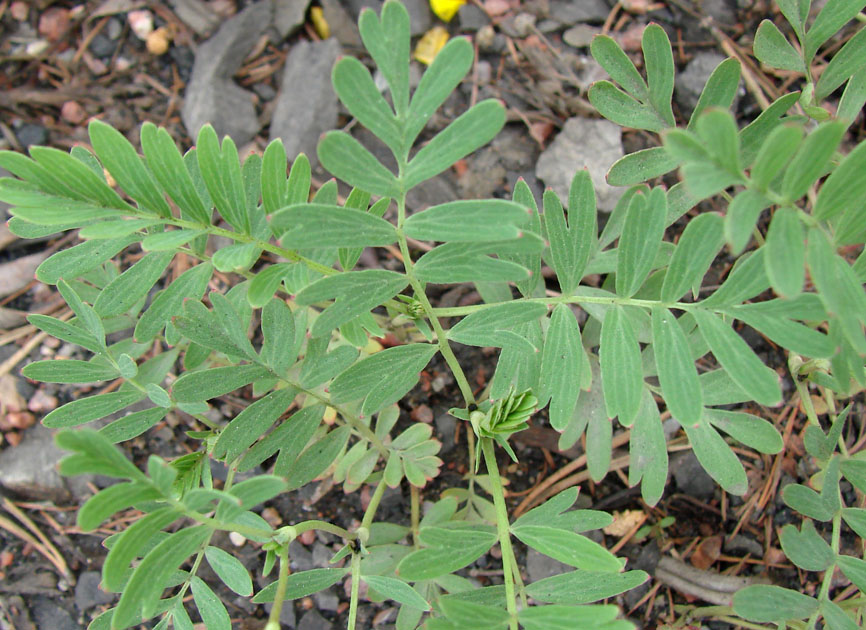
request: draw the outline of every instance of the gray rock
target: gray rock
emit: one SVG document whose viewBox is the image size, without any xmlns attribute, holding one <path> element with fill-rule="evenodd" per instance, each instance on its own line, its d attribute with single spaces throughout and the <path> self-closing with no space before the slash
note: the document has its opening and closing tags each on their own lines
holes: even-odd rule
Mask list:
<svg viewBox="0 0 866 630">
<path fill-rule="evenodd" d="M 207 36 L 215 30 L 220 22 L 220 17 L 215 13 L 201 0 L 169 0 L 176 16 L 200 36 Z"/>
<path fill-rule="evenodd" d="M 432 22 L 432 18 L 428 0 L 402 0 L 409 14 L 410 18 L 410 23 L 411 35 L 415 36 L 423 34 L 430 29 Z"/>
<path fill-rule="evenodd" d="M 72 615 L 63 608 L 46 598 L 38 597 L 31 604 L 31 614 L 37 628 L 43 629 L 60 630 L 79 630 L 80 627 L 77 622 L 73 619 Z"/>
<path fill-rule="evenodd" d="M 99 588 L 101 577 L 100 573 L 95 571 L 88 571 L 80 574 L 75 589 L 75 604 L 79 611 L 84 612 L 96 606 L 113 602 L 116 595 L 104 591 Z"/>
<path fill-rule="evenodd" d="M 526 557 L 526 570 L 529 578 L 526 582 L 535 582 L 539 580 L 563 573 L 573 571 L 574 568 L 542 554 L 533 549 L 528 549 Z"/>
<path fill-rule="evenodd" d="M 477 31 L 483 27 L 489 25 L 490 19 L 484 11 L 479 7 L 472 3 L 466 3 L 459 8 L 458 13 L 459 22 L 462 30 L 471 31 Z"/>
<path fill-rule="evenodd" d="M 315 567 L 326 568 L 329 566 L 329 560 L 333 557 L 334 553 L 333 550 L 321 542 L 318 541 L 314 543 L 312 554 L 312 562 Z"/>
<path fill-rule="evenodd" d="M 562 130 L 550 145 L 540 156 L 536 165 L 536 175 L 558 194 L 563 203 L 567 200 L 570 184 L 577 170 L 587 168 L 594 184 L 599 212 L 611 212 L 623 191 L 607 184 L 605 177 L 606 173 L 613 163 L 624 155 L 621 139 L 621 128 L 610 121 L 575 117 L 568 120 Z"/>
<path fill-rule="evenodd" d="M 37 124 L 25 123 L 15 129 L 15 135 L 18 141 L 22 146 L 27 147 L 34 145 L 43 145 L 47 143 L 48 137 L 48 132 L 45 127 Z"/>
<path fill-rule="evenodd" d="M 564 32 L 562 38 L 565 43 L 575 48 L 582 48 L 589 47 L 594 37 L 602 31 L 598 28 L 585 24 L 577 24 Z"/>
<path fill-rule="evenodd" d="M 430 206 L 457 200 L 457 194 L 446 175 L 442 174 L 431 179 L 425 181 L 411 189 L 407 195 L 407 205 L 411 211 L 420 211 Z"/>
<path fill-rule="evenodd" d="M 281 138 L 288 154 L 292 158 L 301 152 L 306 153 L 313 165 L 317 162 L 316 148 L 320 135 L 335 126 L 337 121 L 337 100 L 331 84 L 331 70 L 340 51 L 339 42 L 333 38 L 319 42 L 301 42 L 296 44 L 288 56 L 270 127 L 270 140 Z"/>
<path fill-rule="evenodd" d="M 571 26 L 580 22 L 604 22 L 611 9 L 604 0 L 550 0 L 549 7 L 549 17 L 565 26 Z"/>
<path fill-rule="evenodd" d="M 332 38 L 336 39 L 339 43 L 345 47 L 352 48 L 362 48 L 362 43 L 356 21 L 348 12 L 338 0 L 322 0 L 320 2 L 323 12 L 323 16 L 328 24 Z M 330 68 L 328 68 L 327 76 L 330 80 Z"/>
<path fill-rule="evenodd" d="M 117 41 L 102 33 L 98 33 L 89 44 L 89 49 L 96 57 L 103 58 L 110 57 L 115 51 L 117 47 Z"/>
<path fill-rule="evenodd" d="M 20 444 L 13 448 L 8 448 L 0 452 L 0 486 L 12 491 L 32 498 L 57 502 L 68 501 L 72 496 L 57 469 L 58 462 L 66 453 L 55 445 L 52 431 L 39 424 L 26 430 L 24 437 Z"/>
<path fill-rule="evenodd" d="M 711 17 L 715 21 L 728 26 L 734 26 L 737 22 L 737 13 L 735 4 L 728 0 L 698 0 L 697 4 L 700 15 Z"/>
<path fill-rule="evenodd" d="M 724 56 L 714 52 L 701 52 L 694 57 L 678 75 L 676 79 L 674 97 L 684 114 L 689 115 L 693 112 L 708 78 L 718 65 L 725 60 Z"/>
<path fill-rule="evenodd" d="M 315 600 L 317 610 L 320 610 L 332 612 L 336 612 L 339 605 L 339 598 L 332 588 L 331 588 L 317 592 L 314 596 L 314 602 Z"/>
<path fill-rule="evenodd" d="M 296 612 L 292 601 L 285 601 L 281 609 L 279 619 L 281 625 L 290 628 L 296 628 L 297 624 Z M 270 603 L 266 603 L 264 607 L 266 611 L 269 615 L 273 605 Z"/>
<path fill-rule="evenodd" d="M 716 488 L 716 484 L 700 465 L 693 451 L 689 450 L 678 453 L 671 457 L 669 469 L 675 480 L 679 491 L 690 496 L 700 499 L 708 499 L 714 496 Z"/>
<path fill-rule="evenodd" d="M 233 82 L 232 78 L 260 36 L 272 24 L 273 8 L 271 0 L 263 0 L 252 5 L 225 23 L 217 33 L 200 46 L 196 54 L 191 79 L 188 85 L 182 110 L 182 119 L 190 136 L 195 137 L 202 126 L 208 123 L 213 125 L 218 135 L 230 135 L 238 146 L 248 143 L 259 130 L 259 123 L 253 103 L 253 95 Z"/>
<path fill-rule="evenodd" d="M 440 454 L 445 454 L 451 451 L 455 445 L 454 435 L 456 426 L 456 418 L 447 413 L 441 413 L 435 417 L 434 422 L 436 426 L 436 434 L 441 442 Z"/>
<path fill-rule="evenodd" d="M 311 553 L 301 542 L 296 539 L 290 543 L 289 550 L 290 564 L 292 571 L 305 571 L 314 568 L 313 558 Z"/>
<path fill-rule="evenodd" d="M 310 610 L 302 617 L 298 626 L 298 630 L 333 630 L 333 624 L 322 616 L 315 610 Z"/>
<path fill-rule="evenodd" d="M 304 22 L 307 9 L 311 0 L 274 0 L 274 17 L 273 24 L 281 40 L 293 34 Z"/>
</svg>

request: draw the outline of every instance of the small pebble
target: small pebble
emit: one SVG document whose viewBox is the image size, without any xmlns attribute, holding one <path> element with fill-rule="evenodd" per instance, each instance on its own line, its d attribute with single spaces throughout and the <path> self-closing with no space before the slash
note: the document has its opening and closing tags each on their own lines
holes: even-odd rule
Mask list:
<svg viewBox="0 0 866 630">
<path fill-rule="evenodd" d="M 17 411 L 7 413 L 6 420 L 9 427 L 15 429 L 25 429 L 35 424 L 35 417 L 31 412 Z"/>
<path fill-rule="evenodd" d="M 245 537 L 237 532 L 229 532 L 229 538 L 232 544 L 237 547 L 240 547 L 244 545 L 246 541 Z"/>
<path fill-rule="evenodd" d="M 39 18 L 38 31 L 41 36 L 52 42 L 60 39 L 69 27 L 70 21 L 70 11 L 64 8 L 52 7 L 43 12 Z"/>
<path fill-rule="evenodd" d="M 45 413 L 54 409 L 58 406 L 58 402 L 57 398 L 44 392 L 43 390 L 39 389 L 33 394 L 28 403 L 28 408 L 31 412 L 38 413 Z"/>
<path fill-rule="evenodd" d="M 430 423 L 433 421 L 433 413 L 429 406 L 422 404 L 412 410 L 411 414 L 411 418 L 417 422 Z"/>
<path fill-rule="evenodd" d="M 529 13 L 519 13 L 514 19 L 513 26 L 518 38 L 523 38 L 528 37 L 533 32 L 536 21 L 536 17 Z"/>
<path fill-rule="evenodd" d="M 29 7 L 27 2 L 19 1 L 15 1 L 9 6 L 10 13 L 15 20 L 22 22 L 27 20 L 29 13 Z"/>
<path fill-rule="evenodd" d="M 146 39 L 146 45 L 148 52 L 155 56 L 160 56 L 164 54 L 169 50 L 170 40 L 168 31 L 164 26 L 152 32 Z"/>
<path fill-rule="evenodd" d="M 47 130 L 43 126 L 31 123 L 22 124 L 16 131 L 14 132 L 20 144 L 25 147 L 33 145 L 43 145 L 47 142 L 48 138 Z"/>
<path fill-rule="evenodd" d="M 590 46 L 591 42 L 595 35 L 601 32 L 598 28 L 585 24 L 578 24 L 564 32 L 562 38 L 565 43 L 575 48 L 582 48 Z"/>
<path fill-rule="evenodd" d="M 94 36 L 88 47 L 91 52 L 98 57 L 105 58 L 109 57 L 114 54 L 117 46 L 117 42 L 112 40 L 110 37 L 101 33 Z"/>
<path fill-rule="evenodd" d="M 145 42 L 154 30 L 154 26 L 152 14 L 146 10 L 135 10 L 128 13 L 127 18 L 131 28 L 136 37 Z"/>
<path fill-rule="evenodd" d="M 480 51 L 485 52 L 489 51 L 492 48 L 495 36 L 495 32 L 493 26 L 488 24 L 480 28 L 477 32 L 475 38 Z"/>
<path fill-rule="evenodd" d="M 39 39 L 28 43 L 25 49 L 25 54 L 32 57 L 36 57 L 40 55 L 46 51 L 50 45 L 48 41 L 43 39 Z"/>
<path fill-rule="evenodd" d="M 106 27 L 106 31 L 109 39 L 113 40 L 117 40 L 120 36 L 122 32 L 123 27 L 121 21 L 114 17 L 108 20 Z"/>
<path fill-rule="evenodd" d="M 87 114 L 80 104 L 75 101 L 66 101 L 61 108 L 61 117 L 68 122 L 77 125 L 83 122 L 87 118 Z"/>
</svg>

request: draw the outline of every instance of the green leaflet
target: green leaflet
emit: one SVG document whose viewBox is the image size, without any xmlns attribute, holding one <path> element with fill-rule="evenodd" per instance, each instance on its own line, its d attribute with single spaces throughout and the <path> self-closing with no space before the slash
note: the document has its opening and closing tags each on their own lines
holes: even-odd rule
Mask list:
<svg viewBox="0 0 866 630">
<path fill-rule="evenodd" d="M 398 576 L 410 582 L 425 580 L 452 573 L 470 564 L 490 549 L 497 539 L 494 533 L 477 529 L 458 529 L 454 530 L 435 527 L 426 527 L 421 530 L 421 540 L 429 546 L 411 553 L 400 561 L 396 571 Z"/>
<path fill-rule="evenodd" d="M 127 311 L 147 294 L 160 277 L 174 256 L 174 252 L 160 252 L 148 254 L 109 283 L 102 291 L 93 306 L 96 312 L 102 317 L 109 317 L 119 315 Z"/>
<path fill-rule="evenodd" d="M 36 271 L 36 276 L 39 280 L 48 284 L 57 284 L 61 278 L 74 279 L 94 269 L 109 259 L 115 256 L 121 251 L 138 240 L 134 234 L 125 237 L 113 239 L 86 241 L 70 248 L 62 250 L 54 254 L 40 264 Z"/>
<path fill-rule="evenodd" d="M 596 245 L 597 235 L 597 217 L 595 193 L 588 171 L 582 170 L 577 172 L 570 185 L 568 205 L 568 225 L 566 222 L 561 204 L 552 190 L 545 191 L 543 198 L 544 212 L 544 223 L 550 245 L 550 263 L 556 272 L 563 295 L 570 295 L 577 287 L 585 272 L 586 266 Z"/>
<path fill-rule="evenodd" d="M 491 241 L 514 239 L 521 235 L 519 229 L 527 220 L 527 209 L 522 205 L 506 200 L 471 200 L 450 202 L 428 208 L 409 217 L 404 224 L 404 231 L 407 236 L 421 240 L 468 242 Z"/>
<path fill-rule="evenodd" d="M 231 620 L 225 607 L 221 601 L 217 596 L 203 580 L 196 575 L 191 578 L 191 589 L 196 606 L 206 628 L 210 630 L 231 630 Z"/>
<path fill-rule="evenodd" d="M 424 598 L 419 595 L 417 591 L 403 581 L 397 579 L 384 576 L 364 575 L 361 579 L 377 591 L 381 595 L 397 602 L 423 611 L 430 610 L 430 606 Z"/>
<path fill-rule="evenodd" d="M 700 464 L 713 479 L 727 491 L 741 497 L 748 490 L 748 481 L 745 470 L 737 457 L 724 440 L 709 423 L 701 421 L 694 425 L 683 425 L 693 450 Z"/>
<path fill-rule="evenodd" d="M 725 109 L 730 109 L 740 84 L 741 67 L 739 61 L 733 58 L 728 58 L 722 62 L 713 70 L 702 91 L 697 104 L 689 120 L 688 127 L 690 130 L 703 112 L 710 107 L 719 107 Z"/>
<path fill-rule="evenodd" d="M 613 596 L 631 589 L 645 582 L 649 577 L 644 571 L 630 571 L 622 573 L 613 573 L 578 570 L 543 579 L 526 586 L 526 594 L 538 601 L 556 604 L 581 604 L 593 602 Z"/>
<path fill-rule="evenodd" d="M 143 555 L 146 544 L 161 530 L 179 518 L 180 514 L 171 508 L 159 508 L 134 522 L 126 529 L 119 533 L 114 545 L 110 549 L 103 565 L 102 578 L 105 589 L 110 592 L 119 592 L 123 587 L 127 571 L 131 563 L 134 559 Z"/>
<path fill-rule="evenodd" d="M 318 157 L 323 166 L 337 177 L 353 186 L 373 194 L 385 197 L 398 197 L 400 193 L 399 183 L 393 173 L 388 169 L 353 137 L 343 131 L 329 131 L 319 143 L 317 150 Z"/>
<path fill-rule="evenodd" d="M 785 555 L 799 568 L 810 571 L 824 571 L 834 562 L 834 554 L 830 546 L 816 530 L 812 520 L 803 520 L 801 531 L 789 524 L 784 526 L 778 536 Z"/>
<path fill-rule="evenodd" d="M 294 463 L 303 448 L 308 444 L 314 433 L 319 426 L 324 412 L 324 405 L 316 404 L 304 408 L 298 411 L 251 447 L 243 457 L 238 467 L 239 471 L 244 472 L 253 468 L 279 451 L 279 456 L 274 469 L 275 474 L 284 475 L 289 466 Z"/>
<path fill-rule="evenodd" d="M 134 338 L 141 343 L 153 339 L 173 316 L 180 313 L 183 301 L 187 298 L 200 299 L 203 295 L 212 276 L 213 268 L 209 263 L 201 263 L 184 272 L 155 297 L 149 308 L 142 315 L 139 319 L 135 329 Z"/>
<path fill-rule="evenodd" d="M 37 381 L 52 383 L 87 383 L 114 379 L 120 375 L 117 369 L 110 365 L 78 360 L 44 360 L 28 364 L 22 370 L 22 375 Z"/>
<path fill-rule="evenodd" d="M 818 609 L 818 600 L 789 589 L 771 585 L 753 585 L 740 590 L 734 595 L 733 606 L 736 613 L 745 619 L 756 622 L 783 622 L 790 619 L 805 619 Z"/>
<path fill-rule="evenodd" d="M 527 302 L 514 302 L 489 307 L 466 316 L 448 331 L 448 338 L 465 345 L 503 347 L 509 346 L 522 347 L 534 352 L 535 348 L 530 342 L 512 330 L 515 326 L 542 317 L 548 309 L 542 304 Z"/>
<path fill-rule="evenodd" d="M 89 124 L 88 129 L 91 143 L 98 158 L 128 195 L 138 202 L 143 209 L 164 217 L 171 217 L 171 211 L 162 193 L 152 175 L 133 147 L 120 132 L 95 118 Z"/>
<path fill-rule="evenodd" d="M 622 562 L 602 546 L 586 537 L 570 531 L 542 525 L 526 525 L 524 526 L 512 526 L 512 533 L 525 544 L 541 553 L 574 567 L 588 571 L 609 572 L 618 573 L 622 568 Z"/>
<path fill-rule="evenodd" d="M 619 613 L 618 607 L 610 605 L 576 606 L 554 605 L 528 607 L 521 610 L 518 615 L 522 627 L 529 630 L 608 630 L 608 624 L 615 620 Z"/>
<path fill-rule="evenodd" d="M 789 202 L 794 202 L 803 196 L 816 179 L 824 173 L 828 162 L 837 148 L 846 129 L 846 125 L 841 122 L 826 122 L 810 133 L 802 143 L 788 166 L 783 178 L 781 192 Z"/>
<path fill-rule="evenodd" d="M 142 148 L 147 164 L 157 181 L 181 209 L 183 214 L 188 214 L 190 218 L 205 225 L 210 225 L 210 209 L 205 207 L 182 157 L 169 133 L 163 128 L 158 128 L 150 122 L 145 122 L 141 128 L 140 135 Z"/>
<path fill-rule="evenodd" d="M 409 344 L 385 349 L 361 360 L 339 375 L 331 384 L 329 389 L 332 403 L 342 403 L 365 398 L 360 412 L 366 417 L 399 400 L 418 382 L 419 374 L 438 350 L 437 346 L 429 344 Z"/>
<path fill-rule="evenodd" d="M 388 83 L 397 115 L 402 118 L 407 109 L 409 101 L 409 77 L 408 72 L 410 48 L 410 36 L 409 15 L 405 7 L 400 2 L 391 2 L 383 5 L 380 18 L 374 11 L 362 12 L 359 18 L 359 31 L 364 45 Z"/>
<path fill-rule="evenodd" d="M 296 302 L 303 306 L 326 300 L 334 299 L 335 303 L 326 308 L 313 323 L 311 334 L 315 337 L 326 334 L 341 325 L 381 304 L 401 291 L 408 285 L 408 279 L 404 275 L 385 270 L 365 270 L 345 273 L 320 279 L 306 287 L 296 296 Z"/>
<path fill-rule="evenodd" d="M 460 159 L 489 142 L 504 127 L 505 111 L 501 103 L 495 99 L 489 99 L 477 104 L 457 118 L 420 150 L 409 163 L 404 175 L 403 184 L 406 189 L 410 189 L 424 181 L 437 175 L 451 166 Z"/>
<path fill-rule="evenodd" d="M 609 418 L 617 417 L 625 425 L 631 425 L 639 410 L 643 387 L 640 348 L 632 326 L 622 306 L 616 305 L 609 308 L 602 324 L 601 339 L 599 354 L 605 406 Z"/>
<path fill-rule="evenodd" d="M 413 143 L 432 115 L 446 100 L 470 69 L 474 56 L 470 42 L 463 38 L 452 38 L 436 55 L 433 62 L 423 74 L 410 102 L 404 136 L 406 146 Z"/>
<path fill-rule="evenodd" d="M 740 387 L 755 400 L 762 404 L 770 406 L 776 405 L 781 399 L 781 391 L 776 373 L 763 364 L 744 340 L 715 314 L 696 308 L 692 313 L 697 321 L 701 333 L 717 359 L 736 383 Z"/>
<path fill-rule="evenodd" d="M 351 426 L 346 424 L 329 432 L 326 436 L 310 446 L 291 464 L 285 476 L 287 480 L 289 490 L 296 489 L 310 482 L 329 467 L 335 460 L 345 446 L 351 431 Z"/>
<path fill-rule="evenodd" d="M 311 242 L 321 247 L 361 247 L 389 245 L 397 240 L 396 232 L 392 224 L 375 215 L 352 208 L 331 205 L 310 203 L 301 205 L 290 206 L 276 212 L 271 219 L 270 224 L 272 230 L 279 238 L 284 247 L 295 249 L 308 247 Z"/>
<path fill-rule="evenodd" d="M 196 157 L 201 177 L 209 195 L 221 216 L 239 232 L 250 233 L 251 224 L 249 215 L 246 211 L 247 207 L 241 169 L 236 146 L 230 138 L 224 138 L 221 146 L 216 133 L 211 125 L 207 124 L 199 131 L 196 143 Z"/>
<path fill-rule="evenodd" d="M 712 424 L 740 442 L 762 453 L 774 454 L 780 452 L 783 447 L 783 442 L 780 434 L 771 423 L 756 416 L 747 413 L 715 409 L 704 409 L 703 418 Z"/>
<path fill-rule="evenodd" d="M 649 102 L 662 120 L 669 126 L 675 125 L 671 102 L 674 88 L 674 81 L 675 69 L 672 49 L 667 35 L 662 27 L 656 24 L 650 24 L 644 30 L 642 38 L 642 46 L 649 90 Z"/>
<path fill-rule="evenodd" d="M 631 459 L 629 469 L 629 485 L 636 485 L 640 480 L 642 497 L 650 505 L 656 504 L 662 495 L 667 482 L 668 460 L 666 440 L 657 406 L 649 390 L 644 387 L 641 398 L 641 405 L 631 429 L 631 435 L 629 446 Z"/>
<path fill-rule="evenodd" d="M 619 243 L 616 272 L 616 293 L 622 297 L 631 297 L 640 289 L 650 272 L 664 232 L 666 212 L 666 197 L 660 187 L 651 191 L 649 195 L 635 195 L 629 206 Z"/>
<path fill-rule="evenodd" d="M 539 406 L 544 406 L 550 400 L 550 426 L 561 432 L 570 420 L 578 398 L 580 383 L 580 372 L 583 365 L 583 355 L 585 351 L 582 344 L 579 326 L 576 318 L 567 305 L 559 303 L 553 311 L 544 344 L 538 390 Z"/>
<path fill-rule="evenodd" d="M 695 366 L 684 331 L 675 316 L 667 308 L 652 308 L 653 347 L 660 385 L 671 415 L 684 425 L 699 423 L 703 410 L 702 393 Z"/>
<path fill-rule="evenodd" d="M 50 412 L 43 420 L 44 425 L 51 428 L 61 428 L 78 426 L 107 416 L 121 410 L 145 397 L 137 390 L 126 391 L 114 392 L 82 398 L 68 403 Z"/>
<path fill-rule="evenodd" d="M 336 94 L 354 117 L 388 146 L 395 154 L 399 154 L 403 148 L 402 129 L 393 112 L 375 84 L 366 67 L 354 57 L 344 57 L 336 63 L 332 72 L 332 81 Z"/>
<path fill-rule="evenodd" d="M 136 624 L 138 618 L 147 618 L 155 611 L 161 594 L 172 573 L 192 554 L 196 552 L 211 535 L 211 529 L 205 526 L 197 526 L 179 530 L 150 551 L 134 571 L 115 610 L 112 620 L 112 627 L 122 630 Z"/>
<path fill-rule="evenodd" d="M 675 169 L 679 163 L 677 159 L 669 155 L 665 147 L 653 147 L 628 154 L 613 164 L 607 175 L 607 180 L 610 185 L 619 186 L 631 186 L 661 176 Z"/>
<path fill-rule="evenodd" d="M 77 513 L 77 524 L 84 531 L 91 531 L 95 529 L 106 519 L 136 504 L 154 500 L 162 498 L 162 493 L 151 483 L 137 481 L 112 485 L 89 498 Z"/>
<path fill-rule="evenodd" d="M 666 302 L 676 302 L 690 288 L 694 289 L 699 287 L 703 278 L 723 244 L 723 218 L 715 213 L 702 213 L 690 221 L 682 233 L 667 270 L 661 292 L 661 301 Z"/>
<path fill-rule="evenodd" d="M 813 208 L 813 215 L 820 220 L 829 220 L 848 208 L 857 204 L 866 194 L 866 181 L 860 176 L 866 169 L 866 143 L 861 143 L 848 154 L 824 182 L 819 192 Z M 866 33 L 866 29 L 862 29 L 860 33 Z"/>
<path fill-rule="evenodd" d="M 256 365 L 245 364 L 241 365 L 213 368 L 206 370 L 186 373 L 177 380 L 172 387 L 171 392 L 174 399 L 178 402 L 192 402 L 203 401 L 223 395 L 246 385 L 258 379 L 266 377 L 269 373 L 266 368 Z"/>
<path fill-rule="evenodd" d="M 266 431 L 270 428 L 289 407 L 297 394 L 297 390 L 290 388 L 275 391 L 249 405 L 228 424 L 221 432 L 213 451 L 213 458 L 224 458 L 228 463 L 235 459 L 248 448 Z"/>
<path fill-rule="evenodd" d="M 339 582 L 348 572 L 348 568 L 321 568 L 290 574 L 288 579 L 284 602 L 308 596 L 325 589 Z M 277 591 L 277 582 L 274 581 L 255 595 L 252 603 L 262 603 L 273 602 Z"/>
<path fill-rule="evenodd" d="M 805 74 L 805 66 L 802 58 L 775 25 L 769 20 L 763 20 L 757 30 L 754 43 L 754 54 L 761 62 L 773 67 Z"/>
</svg>

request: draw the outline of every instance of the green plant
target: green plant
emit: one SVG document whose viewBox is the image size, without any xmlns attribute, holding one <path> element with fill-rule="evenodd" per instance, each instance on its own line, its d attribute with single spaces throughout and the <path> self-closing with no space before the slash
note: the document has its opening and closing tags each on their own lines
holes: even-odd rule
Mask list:
<svg viewBox="0 0 866 630">
<path fill-rule="evenodd" d="M 348 627 L 354 629 L 362 580 L 371 599 L 400 603 L 398 629 L 510 628 L 632 628 L 611 605 L 587 605 L 621 593 L 648 579 L 581 533 L 606 526 L 611 517 L 593 510 L 570 510 L 578 491 L 569 489 L 510 522 L 495 445 L 515 457 L 507 439 L 544 406 L 564 448 L 586 435 L 589 473 L 599 481 L 610 469 L 614 418 L 631 432 L 629 478 L 651 505 L 661 497 L 667 476 L 667 450 L 658 404 L 680 422 L 701 464 L 726 491 L 741 495 L 749 489 L 745 470 L 723 434 L 763 453 L 778 453 L 784 444 L 775 426 L 756 415 L 722 408 L 748 401 L 771 406 L 783 400 L 777 372 L 764 364 L 731 325 L 738 320 L 791 352 L 802 397 L 808 380 L 843 399 L 865 386 L 866 253 L 851 266 L 838 250 L 863 243 L 866 152 L 861 144 L 844 157 L 837 152 L 845 130 L 866 99 L 861 30 L 828 64 L 840 78 L 781 98 L 741 131 L 729 111 L 741 66 L 728 59 L 711 76 L 687 128 L 676 129 L 671 104 L 675 62 L 664 30 L 648 26 L 643 40 L 647 82 L 611 38 L 597 37 L 591 51 L 622 89 L 604 80 L 593 86 L 589 97 L 601 114 L 620 124 L 661 133 L 664 145 L 626 156 L 610 170 L 611 183 L 629 186 L 599 235 L 594 190 L 586 172 L 575 175 L 565 209 L 553 191 L 544 192 L 541 214 L 527 184 L 516 183 L 512 200 L 456 201 L 407 215 L 406 194 L 494 137 L 506 120 L 500 102 L 478 103 L 415 151 L 420 132 L 472 65 L 472 47 L 462 38 L 447 43 L 410 96 L 408 14 L 399 2 L 387 0 L 379 17 L 367 9 L 358 24 L 364 44 L 389 86 L 390 103 L 379 93 L 365 65 L 353 58 L 340 59 L 333 72 L 334 89 L 350 113 L 392 150 L 398 170 L 392 173 L 346 132 L 330 132 L 319 144 L 322 166 L 353 188 L 342 206 L 333 180 L 310 197 L 310 163 L 301 155 L 290 166 L 280 141 L 240 162 L 235 145 L 205 126 L 192 150 L 182 155 L 166 132 L 146 123 L 141 130 L 143 160 L 121 134 L 96 121 L 89 128 L 94 153 L 33 147 L 30 156 L 0 152 L 0 165 L 21 179 L 0 179 L 0 198 L 14 205 L 10 229 L 29 238 L 77 228 L 84 242 L 54 255 L 39 266 L 38 279 L 56 285 L 76 316 L 70 321 L 31 315 L 33 325 L 94 354 L 89 360 L 41 360 L 23 369 L 28 378 L 61 384 L 120 380 L 114 391 L 73 401 L 44 418 L 50 427 L 78 427 L 147 400 L 153 405 L 100 428 L 61 431 L 57 443 L 74 453 L 61 463 L 64 474 L 97 473 L 125 480 L 94 495 L 78 512 L 83 531 L 132 505 L 146 514 L 126 531 L 109 539 L 102 584 L 122 595 L 117 606 L 92 622 L 91 628 L 125 628 L 155 617 L 157 627 L 192 627 L 183 599 L 189 590 L 208 629 L 230 628 L 229 614 L 197 572 L 203 559 L 238 595 L 253 595 L 252 580 L 238 559 L 208 543 L 217 530 L 233 531 L 263 546 L 263 574 L 278 574 L 252 601 L 274 603 L 267 630 L 276 629 L 282 604 L 352 577 Z M 451 412 L 468 423 L 470 471 L 467 487 L 448 490 L 422 519 L 418 492 L 442 465 L 428 424 L 396 430 L 399 402 L 437 352 L 452 371 L 466 404 Z M 367 483 L 376 488 L 357 528 L 312 519 L 273 530 L 252 508 L 325 474 L 351 491 Z M 142 434 L 170 413 L 189 419 L 199 450 L 170 462 L 153 455 L 142 472 L 113 445 Z M 288 543 L 312 528 L 333 533 L 346 542 L 334 560 L 346 565 L 289 574 Z M 502 349 L 494 376 L 482 400 L 477 401 L 452 347 L 453 343 Z M 862 8 L 862 3 L 829 2 L 805 36 L 806 69 L 818 47 Z M 576 568 L 571 572 L 524 585 L 511 538 Z M 412 495 L 411 527 L 374 521 L 385 488 L 399 486 L 405 477 Z M 504 584 L 481 588 L 456 574 L 499 542 Z M 426 286 L 474 282 L 485 303 L 445 309 L 432 306 Z M 207 401 L 251 384 L 255 401 L 225 425 L 209 420 Z M 398 245 L 404 271 L 353 270 L 364 248 Z M 826 468 L 824 497 L 840 470 L 862 489 L 857 455 L 830 456 L 815 433 Z M 703 289 L 704 275 L 727 241 L 736 263 L 719 288 Z M 148 295 L 176 254 L 200 261 L 150 299 Z M 836 118 L 817 112 L 818 100 L 847 80 Z M 668 190 L 640 183 L 679 167 L 685 181 Z M 227 290 L 206 292 L 215 269 L 245 278 Z M 703 199 L 720 196 L 730 203 L 726 213 L 690 212 Z M 143 256 L 121 274 L 112 258 L 133 245 Z M 210 458 L 226 462 L 230 475 L 220 490 L 210 477 Z M 560 293 L 549 297 L 540 274 L 543 260 L 555 271 Z M 372 353 L 369 340 L 388 331 L 404 343 Z M 755 45 L 762 60 L 778 45 L 763 25 Z M 676 244 L 663 240 L 665 229 L 679 219 L 688 222 Z M 441 243 L 415 260 L 408 238 Z M 235 483 L 235 475 L 267 462 L 272 471 Z M 205 245 L 215 235 L 234 241 L 208 257 Z M 710 352 L 719 367 L 699 373 L 695 362 Z M 799 100 L 821 124 L 787 112 Z M 774 207 L 766 238 L 757 226 L 760 213 Z M 821 608 L 830 627 L 846 628 L 841 619 Z M 748 592 L 734 607 L 749 618 Z M 337 413 L 333 427 L 321 422 L 329 407 Z M 582 284 L 590 274 L 602 278 L 599 287 Z M 581 329 L 573 306 L 589 315 Z M 752 234 L 760 247 L 743 254 Z M 281 262 L 259 264 L 265 251 Z M 807 270 L 816 291 L 804 291 Z M 444 318 L 461 318 L 446 331 Z M 105 181 L 106 170 L 123 194 Z"/>
</svg>

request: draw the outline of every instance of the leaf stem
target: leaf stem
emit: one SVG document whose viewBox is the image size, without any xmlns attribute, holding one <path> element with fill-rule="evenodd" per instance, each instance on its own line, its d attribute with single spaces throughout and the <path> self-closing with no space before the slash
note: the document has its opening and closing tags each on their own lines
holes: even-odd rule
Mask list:
<svg viewBox="0 0 866 630">
<path fill-rule="evenodd" d="M 510 616 L 509 625 L 510 630 L 518 630 L 515 594 L 514 573 L 516 568 L 514 552 L 510 539 L 510 527 L 500 475 L 491 438 L 479 438 L 487 468 L 496 511 L 498 536 L 502 553 L 503 575 L 506 594 L 506 608 Z"/>
<path fill-rule="evenodd" d="M 841 520 L 842 514 L 841 510 L 837 510 L 832 521 L 831 547 L 834 559 L 838 556 L 839 550 L 841 531 Z M 819 593 L 817 597 L 819 602 L 829 600 L 829 593 L 836 567 L 835 559 L 825 572 Z M 820 610 L 820 606 L 810 617 L 807 623 L 808 630 L 814 630 Z"/>
<path fill-rule="evenodd" d="M 360 554 L 353 552 L 351 562 L 351 582 L 350 605 L 347 626 L 347 630 L 355 630 L 356 624 L 359 595 L 360 577 Z"/>
<path fill-rule="evenodd" d="M 281 626 L 280 621 L 281 612 L 283 605 L 287 588 L 289 571 L 288 548 L 288 544 L 280 546 L 278 554 L 280 562 L 280 566 L 277 587 L 272 607 L 264 630 L 279 630 Z"/>
</svg>

